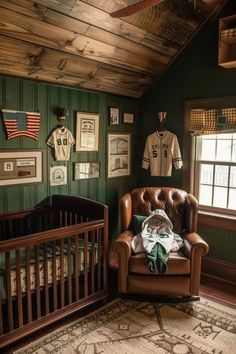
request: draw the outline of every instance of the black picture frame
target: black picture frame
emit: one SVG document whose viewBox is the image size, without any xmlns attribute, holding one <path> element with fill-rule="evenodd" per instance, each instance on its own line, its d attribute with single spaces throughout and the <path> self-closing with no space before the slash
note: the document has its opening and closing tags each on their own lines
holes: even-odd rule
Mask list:
<svg viewBox="0 0 236 354">
<path fill-rule="evenodd" d="M 117 107 L 112 106 L 108 107 L 108 121 L 109 125 L 119 125 L 120 123 L 120 111 L 118 107 Z"/>
</svg>

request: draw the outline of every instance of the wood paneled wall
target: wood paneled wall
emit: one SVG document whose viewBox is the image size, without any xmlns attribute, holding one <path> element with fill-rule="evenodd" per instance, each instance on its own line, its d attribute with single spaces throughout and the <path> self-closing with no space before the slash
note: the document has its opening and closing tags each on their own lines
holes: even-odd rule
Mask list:
<svg viewBox="0 0 236 354">
<path fill-rule="evenodd" d="M 11 140 L 7 140 L 4 124 L 0 122 L 0 151 L 13 150 L 19 151 L 23 149 L 31 150 L 38 149 L 43 149 L 44 154 L 43 169 L 44 178 L 43 183 L 19 185 L 0 187 L 0 212 L 30 208 L 36 205 L 45 198 L 53 194 L 62 194 L 77 195 L 94 199 L 106 203 L 110 206 L 110 221 L 113 228 L 117 227 L 117 218 L 115 214 L 117 210 L 118 198 L 129 189 L 136 186 L 136 165 L 134 149 L 137 137 L 138 100 L 108 94 L 85 91 L 12 78 L 6 77 L 0 77 L 0 104 L 2 108 L 15 110 L 30 111 L 40 111 L 41 117 L 40 132 L 38 141 L 25 137 L 16 138 Z M 68 184 L 61 186 L 50 186 L 49 175 L 50 165 L 64 164 L 54 160 L 54 150 L 48 146 L 46 142 L 50 134 L 59 123 L 53 110 L 58 106 L 69 109 L 69 115 L 63 123 L 72 133 L 76 137 L 76 111 L 100 113 L 99 152 L 75 152 L 75 145 L 71 150 L 71 159 L 67 162 L 68 174 Z M 106 179 L 106 136 L 108 132 L 132 132 L 132 174 L 128 177 Z M 74 180 L 74 162 L 88 162 L 99 161 L 100 165 L 100 179 Z M 123 124 L 121 119 L 121 124 L 114 126 L 108 124 L 108 106 L 119 107 L 121 115 L 124 111 L 135 112 L 135 125 Z"/>
</svg>

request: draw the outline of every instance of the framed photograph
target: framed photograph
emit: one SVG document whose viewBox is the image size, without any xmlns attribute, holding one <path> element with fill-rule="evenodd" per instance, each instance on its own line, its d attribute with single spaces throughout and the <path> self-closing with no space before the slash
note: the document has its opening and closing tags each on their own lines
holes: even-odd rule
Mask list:
<svg viewBox="0 0 236 354">
<path fill-rule="evenodd" d="M 123 115 L 123 123 L 128 124 L 134 124 L 134 113 L 130 112 L 124 112 Z"/>
<path fill-rule="evenodd" d="M 66 185 L 67 183 L 67 166 L 59 165 L 55 166 L 50 166 L 50 186 L 55 186 Z"/>
<path fill-rule="evenodd" d="M 115 107 L 109 107 L 108 110 L 108 117 L 109 125 L 118 125 L 120 121 L 119 110 L 119 108 Z"/>
<path fill-rule="evenodd" d="M 0 152 L 0 186 L 15 185 L 31 183 L 38 183 L 43 181 L 43 151 L 41 150 L 28 151 L 22 150 L 15 151 L 8 151 Z"/>
<path fill-rule="evenodd" d="M 91 113 L 77 112 L 76 131 L 76 151 L 98 151 L 99 133 L 99 118 L 100 118 L 99 114 L 93 113 Z"/>
<path fill-rule="evenodd" d="M 108 133 L 107 138 L 107 174 L 108 178 L 124 176 L 129 176 L 131 169 L 131 133 Z"/>
<path fill-rule="evenodd" d="M 87 179 L 95 178 L 99 178 L 99 162 L 82 162 L 80 163 L 75 163 L 74 175 L 74 179 L 76 180 Z"/>
</svg>

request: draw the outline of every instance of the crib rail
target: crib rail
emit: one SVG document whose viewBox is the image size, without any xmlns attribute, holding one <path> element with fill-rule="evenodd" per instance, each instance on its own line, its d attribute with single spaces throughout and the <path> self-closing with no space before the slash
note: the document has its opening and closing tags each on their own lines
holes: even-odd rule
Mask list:
<svg viewBox="0 0 236 354">
<path fill-rule="evenodd" d="M 45 231 L 85 222 L 93 220 L 89 214 L 84 215 L 85 211 L 83 209 L 83 214 L 76 209 L 71 209 L 59 207 L 54 204 L 39 208 L 34 209 L 30 209 L 27 211 L 21 212 L 21 211 L 10 213 L 0 215 L 0 241 L 8 240 L 12 238 L 19 237 Z M 102 214 L 99 218 L 103 218 Z M 98 218 L 94 218 L 97 220 Z"/>
<path fill-rule="evenodd" d="M 75 210 L 67 210 L 58 209 L 52 206 L 48 206 L 37 210 L 37 217 L 32 219 L 32 212 L 26 212 L 22 218 L 29 218 L 25 224 L 22 223 L 22 233 L 26 232 L 27 224 L 37 220 L 37 227 L 41 230 L 47 230 L 25 236 L 12 238 L 14 234 L 14 222 L 21 219 L 15 214 L 7 220 L 0 219 L 0 224 L 5 226 L 1 230 L 1 236 L 7 232 L 11 239 L 0 242 L 0 256 L 1 260 L 0 273 L 0 348 L 27 334 L 32 332 L 76 310 L 107 296 L 107 255 L 108 251 L 107 218 L 107 208 L 103 209 L 103 219 L 88 221 L 89 217 L 80 216 Z"/>
</svg>

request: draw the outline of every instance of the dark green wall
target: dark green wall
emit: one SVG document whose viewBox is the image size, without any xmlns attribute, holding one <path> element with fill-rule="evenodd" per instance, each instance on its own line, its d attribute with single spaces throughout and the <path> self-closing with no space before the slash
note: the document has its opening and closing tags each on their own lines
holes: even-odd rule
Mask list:
<svg viewBox="0 0 236 354">
<path fill-rule="evenodd" d="M 129 190 L 137 186 L 152 185 L 182 187 L 182 170 L 173 170 L 172 177 L 150 177 L 149 172 L 140 168 L 144 146 L 147 135 L 155 131 L 158 125 L 156 115 L 158 111 L 164 110 L 168 111 L 167 128 L 177 135 L 182 151 L 183 143 L 184 115 L 184 103 L 186 99 L 231 96 L 236 96 L 236 69 L 228 70 L 217 66 L 218 44 L 218 19 L 207 23 L 199 33 L 151 90 L 144 96 L 140 103 L 136 100 L 102 93 L 89 92 L 29 81 L 0 77 L 0 105 L 7 109 L 30 111 L 40 110 L 41 114 L 41 123 L 39 140 L 37 142 L 28 138 L 18 138 L 11 141 L 7 141 L 4 126 L 0 124 L 0 149 L 4 151 L 8 149 L 44 149 L 45 154 L 44 165 L 44 182 L 39 184 L 0 188 L 0 211 L 5 211 L 28 208 L 35 205 L 47 196 L 57 193 L 83 196 L 107 203 L 110 208 L 110 237 L 115 235 L 118 225 L 118 203 L 119 197 Z M 100 124 L 99 153 L 78 153 L 72 148 L 71 159 L 68 163 L 68 185 L 59 187 L 49 187 L 49 168 L 51 163 L 56 164 L 52 154 L 52 149 L 46 145 L 46 141 L 51 131 L 59 124 L 53 112 L 54 106 L 64 106 L 69 109 L 70 115 L 64 123 L 75 136 L 75 116 L 77 111 L 94 112 L 101 114 Z M 106 174 L 106 131 L 118 132 L 116 131 L 132 132 L 132 176 L 107 179 Z M 201 227 L 201 233 L 210 245 L 210 256 L 232 262 L 234 255 L 232 250 L 236 245 L 236 231 L 229 232 L 221 230 L 220 232 L 210 228 Z M 77 161 L 100 161 L 100 179 L 73 181 L 73 163 Z M 121 111 L 127 110 L 135 113 L 135 125 L 129 125 L 109 126 L 107 116 L 108 106 L 118 106 Z M 236 14 L 236 2 L 231 0 L 219 17 Z"/>
<path fill-rule="evenodd" d="M 189 99 L 219 97 L 236 95 L 236 69 L 226 69 L 218 66 L 218 19 L 212 20 L 206 25 L 201 30 L 167 71 L 149 92 L 146 93 L 141 102 L 139 129 L 139 138 L 140 144 L 138 165 L 141 166 L 142 156 L 147 135 L 155 131 L 158 126 L 158 121 L 156 117 L 156 113 L 163 110 L 168 112 L 167 121 L 167 128 L 177 135 L 181 149 L 183 152 L 184 110 L 184 102 Z M 236 226 L 234 231 L 230 232 L 222 230 L 218 231 L 209 227 L 201 227 L 200 231 L 205 240 L 209 242 L 210 246 L 209 256 L 218 258 L 227 261 L 235 261 L 235 253 L 232 252 L 232 248 L 236 249 Z M 183 174 L 182 170 L 173 171 L 172 177 L 150 177 L 149 171 L 141 169 L 138 178 L 138 186 L 172 186 L 181 188 L 183 183 Z M 231 15 L 236 13 L 236 2 L 233 0 L 228 3 L 219 16 L 220 17 Z"/>
<path fill-rule="evenodd" d="M 91 198 L 107 204 L 110 208 L 110 230 L 112 234 L 116 228 L 117 220 L 117 209 L 119 197 L 128 190 L 136 186 L 136 165 L 134 157 L 132 160 L 132 175 L 129 177 L 123 177 L 107 179 L 106 174 L 106 136 L 107 132 L 132 132 L 132 153 L 137 143 L 138 100 L 121 97 L 102 93 L 88 92 L 74 89 L 39 83 L 31 81 L 0 77 L 0 104 L 2 108 L 15 110 L 30 111 L 40 111 L 41 117 L 40 132 L 38 141 L 25 137 L 16 138 L 8 141 L 2 121 L 0 125 L 0 151 L 13 150 L 19 151 L 23 149 L 43 149 L 44 153 L 44 179 L 43 183 L 22 185 L 18 185 L 7 187 L 0 187 L 0 212 L 5 211 L 18 210 L 32 207 L 48 196 L 55 194 L 68 194 Z M 99 152 L 75 152 L 75 147 L 73 146 L 71 152 L 71 159 L 67 162 L 68 172 L 68 184 L 64 186 L 50 186 L 49 179 L 49 169 L 51 164 L 56 165 L 64 164 L 61 162 L 56 162 L 54 158 L 54 151 L 46 143 L 50 134 L 59 123 L 54 113 L 54 110 L 56 106 L 65 107 L 69 110 L 70 115 L 63 123 L 72 133 L 75 138 L 76 132 L 76 111 L 100 113 Z M 100 178 L 80 181 L 74 179 L 74 162 L 85 162 L 87 161 L 99 161 L 100 165 Z M 108 125 L 108 106 L 114 106 L 119 107 L 121 116 L 124 111 L 132 111 L 135 115 L 135 125 L 122 124 L 115 126 Z"/>
</svg>

